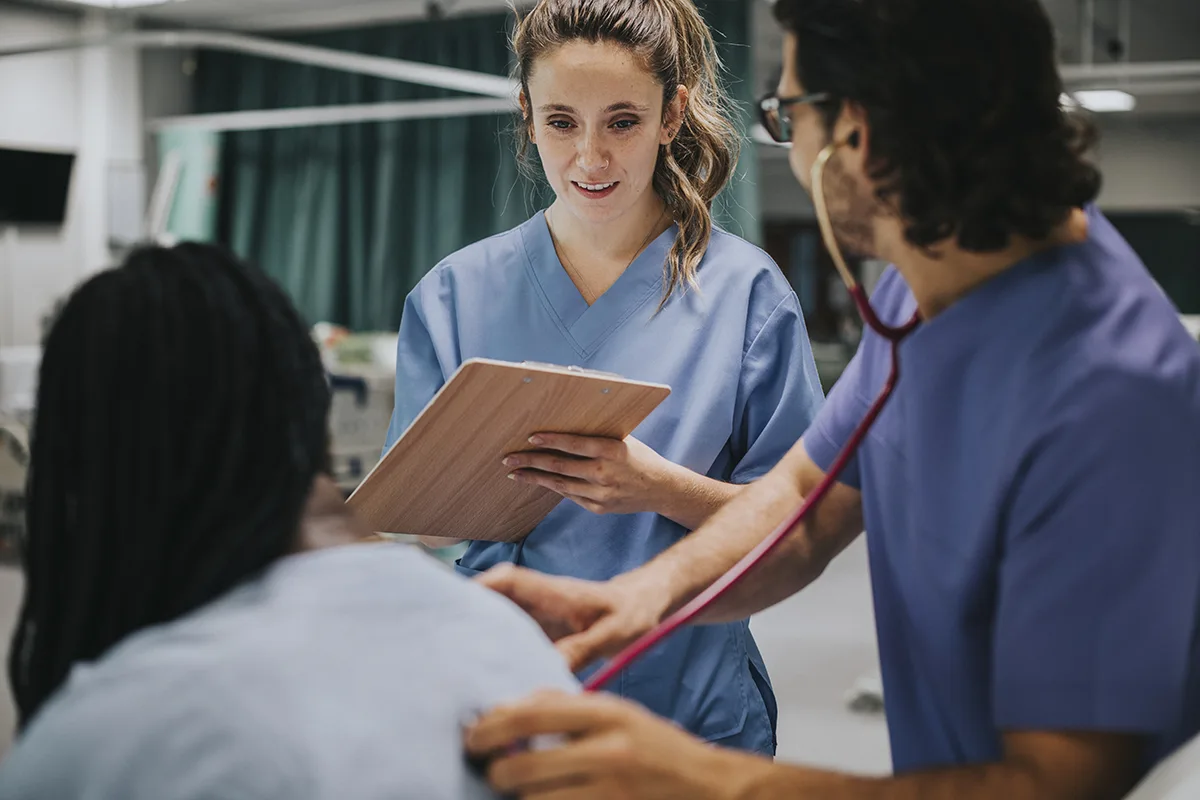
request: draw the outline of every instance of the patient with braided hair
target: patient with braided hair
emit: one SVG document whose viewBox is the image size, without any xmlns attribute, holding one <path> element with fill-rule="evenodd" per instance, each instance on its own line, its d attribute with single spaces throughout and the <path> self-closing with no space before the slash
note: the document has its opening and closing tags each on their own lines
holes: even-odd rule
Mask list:
<svg viewBox="0 0 1200 800">
<path fill-rule="evenodd" d="M 47 336 L 41 368 L 29 479 L 27 535 L 21 546 L 27 587 L 10 655 L 9 674 L 20 718 L 20 738 L 0 769 L 0 798 L 7 800 L 119 800 L 451 798 L 491 797 L 462 761 L 461 729 L 477 712 L 542 686 L 574 687 L 574 677 L 535 624 L 499 596 L 459 578 L 416 549 L 397 544 L 364 542 L 371 534 L 346 506 L 328 471 L 329 390 L 318 351 L 289 300 L 268 278 L 216 247 L 190 244 L 136 251 L 123 265 L 94 276 L 73 293 Z"/>
</svg>

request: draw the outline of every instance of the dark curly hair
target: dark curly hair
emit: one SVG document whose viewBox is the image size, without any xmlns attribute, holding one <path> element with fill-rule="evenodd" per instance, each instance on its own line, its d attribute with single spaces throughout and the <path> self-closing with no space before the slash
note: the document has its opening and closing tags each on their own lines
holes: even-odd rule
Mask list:
<svg viewBox="0 0 1200 800">
<path fill-rule="evenodd" d="M 819 105 L 830 130 L 847 101 L 862 106 L 870 125 L 871 176 L 878 184 L 877 198 L 894 206 L 906 223 L 906 240 L 921 248 L 954 236 L 962 248 L 980 253 L 1004 248 L 1012 235 L 1043 239 L 1075 209 L 1093 201 L 1100 191 L 1100 173 L 1084 156 L 1095 142 L 1094 128 L 1086 118 L 1067 111 L 1061 103 L 1063 88 L 1056 66 L 1053 28 L 1039 0 L 777 0 L 774 13 L 782 26 L 796 37 L 796 64 L 787 65 L 807 91 L 828 93 L 830 99 Z"/>
</svg>

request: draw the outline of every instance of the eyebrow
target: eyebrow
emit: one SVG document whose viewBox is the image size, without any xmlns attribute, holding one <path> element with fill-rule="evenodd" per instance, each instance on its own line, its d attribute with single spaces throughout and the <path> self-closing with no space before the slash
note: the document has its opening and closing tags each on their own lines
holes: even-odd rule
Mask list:
<svg viewBox="0 0 1200 800">
<path fill-rule="evenodd" d="M 650 110 L 649 107 L 640 105 L 627 101 L 611 104 L 603 110 L 603 113 L 612 113 L 620 111 L 632 111 L 642 113 L 646 113 Z M 539 109 L 544 113 L 560 112 L 563 113 L 577 113 L 573 107 L 561 104 L 544 104 Z"/>
</svg>

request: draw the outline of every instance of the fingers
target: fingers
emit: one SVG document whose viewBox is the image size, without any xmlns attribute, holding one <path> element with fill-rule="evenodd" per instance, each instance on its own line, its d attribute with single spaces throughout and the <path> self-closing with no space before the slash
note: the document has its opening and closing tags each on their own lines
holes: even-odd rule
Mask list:
<svg viewBox="0 0 1200 800">
<path fill-rule="evenodd" d="M 598 595 L 593 584 L 583 581 L 550 576 L 508 564 L 501 564 L 475 578 L 476 582 L 506 597 L 533 618 L 551 640 L 561 640 L 593 622 L 608 610 L 604 598 Z"/>
<path fill-rule="evenodd" d="M 601 494 L 601 488 L 584 479 L 567 477 L 537 470 L 520 469 L 511 474 L 514 480 L 524 483 L 541 486 L 565 497 L 584 497 L 590 499 L 590 495 Z"/>
<path fill-rule="evenodd" d="M 568 664 L 572 672 L 577 672 L 599 659 L 613 654 L 635 638 L 627 634 L 613 617 L 608 617 L 580 632 L 560 637 L 555 642 L 555 646 Z"/>
<path fill-rule="evenodd" d="M 548 750 L 524 752 L 498 759 L 490 767 L 487 778 L 490 785 L 499 792 L 540 800 L 565 800 L 569 798 L 608 798 L 612 796 L 598 793 L 603 787 L 596 785 L 605 779 L 606 768 L 613 760 L 607 734 L 600 733 Z"/>
<path fill-rule="evenodd" d="M 597 480 L 601 474 L 601 463 L 596 460 L 552 451 L 526 451 L 508 455 L 502 461 L 503 465 L 514 470 L 537 470 L 542 472 L 593 481 Z"/>
<path fill-rule="evenodd" d="M 627 710 L 621 701 L 607 695 L 585 694 L 570 694 L 555 690 L 544 690 L 536 693 L 527 699 L 517 703 L 498 707 L 486 713 L 467 730 L 466 745 L 468 752 L 474 755 L 483 756 L 504 751 L 515 743 L 527 741 L 539 736 L 562 735 L 577 737 L 592 734 L 615 724 Z M 539 752 L 557 752 L 557 747 Z"/>
<path fill-rule="evenodd" d="M 474 581 L 515 601 L 517 596 L 522 590 L 527 578 L 523 573 L 532 572 L 506 562 L 498 565 L 477 576 Z M 532 577 L 545 577 L 533 572 Z"/>
<path fill-rule="evenodd" d="M 590 782 L 563 785 L 555 784 L 527 788 L 514 795 L 522 800 L 610 800 L 614 795 L 601 784 Z"/>
<path fill-rule="evenodd" d="M 569 602 L 569 595 L 558 584 L 559 579 L 504 562 L 474 578 L 476 582 L 504 596 L 536 618 L 540 618 L 545 612 L 563 609 Z"/>
<path fill-rule="evenodd" d="M 594 500 L 578 495 L 564 495 L 564 498 L 573 502 L 589 512 L 596 514 L 604 514 L 609 513 L 609 507 L 601 500 Z"/>
<path fill-rule="evenodd" d="M 506 597 L 521 606 L 542 607 L 552 608 L 570 604 L 572 594 L 567 586 L 574 581 L 544 574 L 508 563 L 502 563 L 486 571 L 475 579 L 480 584 Z"/>
<path fill-rule="evenodd" d="M 537 433 L 528 441 L 535 446 L 592 459 L 613 459 L 619 454 L 624 446 L 622 440 L 602 437 L 593 437 L 554 433 Z"/>
</svg>

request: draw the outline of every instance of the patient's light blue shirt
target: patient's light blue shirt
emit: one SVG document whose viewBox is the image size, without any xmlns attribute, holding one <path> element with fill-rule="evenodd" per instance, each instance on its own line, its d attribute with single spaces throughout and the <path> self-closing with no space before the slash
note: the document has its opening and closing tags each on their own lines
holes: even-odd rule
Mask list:
<svg viewBox="0 0 1200 800">
<path fill-rule="evenodd" d="M 697 273 L 698 288 L 675 293 L 660 312 L 665 259 L 678 231 L 674 226 L 650 244 L 605 294 L 589 307 L 557 258 L 542 212 L 522 225 L 451 255 L 428 274 L 407 299 L 399 335 L 395 413 L 386 443 L 392 444 L 464 360 L 474 357 L 580 366 L 672 386 L 671 395 L 633 434 L 668 460 L 718 480 L 744 484 L 763 476 L 800 439 L 823 397 L 797 297 L 768 255 L 740 238 L 716 229 Z M 774 751 L 774 701 L 762 662 L 745 622 L 685 629 L 630 668 L 609 687 L 711 741 L 761 752 Z M 520 544 L 473 543 L 459 563 L 463 574 L 473 575 L 502 562 L 514 562 L 543 572 L 604 580 L 646 563 L 688 532 L 657 514 L 597 515 L 565 500 Z"/>
<path fill-rule="evenodd" d="M 11 800 L 450 800 L 495 797 L 463 763 L 462 726 L 481 711 L 544 687 L 575 690 L 576 684 L 561 658 L 531 620 L 500 596 L 473 584 L 409 545 L 350 545 L 286 558 L 258 579 L 182 620 L 132 636 L 93 665 L 76 668 L 68 685 L 46 705 L 0 766 L 0 799 Z"/>
<path fill-rule="evenodd" d="M 1200 350 L 1132 250 L 1099 212 L 1091 208 L 1087 242 L 1041 252 L 987 282 L 919 328 L 902 344 L 899 388 L 841 481 L 862 489 L 891 750 L 897 772 L 995 760 L 1001 756 L 1003 730 L 1112 731 L 1144 735 L 1147 766 L 1200 729 Z M 806 451 L 827 470 L 888 377 L 889 344 L 869 333 L 805 439 Z M 916 301 L 899 273 L 890 270 L 881 280 L 872 302 L 883 320 L 900 324 L 912 315 Z"/>
</svg>

